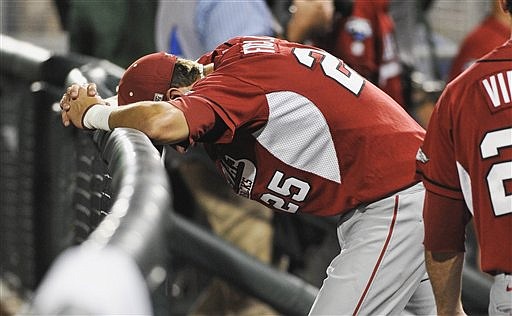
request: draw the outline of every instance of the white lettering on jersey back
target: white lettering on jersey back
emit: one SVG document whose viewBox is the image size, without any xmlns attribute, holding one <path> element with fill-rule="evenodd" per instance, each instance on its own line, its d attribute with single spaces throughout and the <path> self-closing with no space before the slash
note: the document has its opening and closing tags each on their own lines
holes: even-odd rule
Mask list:
<svg viewBox="0 0 512 316">
<path fill-rule="evenodd" d="M 495 108 L 501 105 L 500 93 L 505 104 L 511 102 L 512 90 L 512 70 L 508 70 L 506 74 L 508 85 L 506 84 L 505 79 L 505 73 L 503 72 L 491 76 L 482 80 L 483 85 Z"/>
<path fill-rule="evenodd" d="M 274 43 L 274 39 L 270 38 L 261 37 L 259 40 L 248 40 L 244 41 L 242 45 L 244 54 L 259 53 L 275 53 L 276 51 L 276 47 Z"/>
<path fill-rule="evenodd" d="M 341 178 L 337 155 L 329 128 L 326 119 L 317 107 L 308 99 L 294 92 L 287 91 L 272 92 L 266 95 L 269 108 L 269 115 L 267 125 L 254 134 L 258 142 L 278 159 L 295 168 L 312 173 L 334 182 L 341 183 Z"/>
</svg>

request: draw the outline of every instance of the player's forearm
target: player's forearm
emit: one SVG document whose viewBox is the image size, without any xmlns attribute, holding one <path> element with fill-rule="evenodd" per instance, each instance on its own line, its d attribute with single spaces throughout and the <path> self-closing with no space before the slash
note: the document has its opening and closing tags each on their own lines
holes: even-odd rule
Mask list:
<svg viewBox="0 0 512 316">
<path fill-rule="evenodd" d="M 188 138 L 189 130 L 183 112 L 166 102 L 154 102 L 145 101 L 119 107 L 111 113 L 108 120 L 109 129 L 120 127 L 134 128 L 142 132 L 155 142 L 162 144 L 170 144 L 180 142 Z"/>
<path fill-rule="evenodd" d="M 436 301 L 438 315 L 465 315 L 462 307 L 461 298 L 461 279 L 464 257 L 464 253 L 459 252 L 447 253 L 438 253 L 427 251 L 425 253 L 426 265 L 430 280 L 433 288 Z"/>
<path fill-rule="evenodd" d="M 124 127 L 136 129 L 144 133 L 156 143 L 165 144 L 171 144 L 180 142 L 187 139 L 189 134 L 188 125 L 182 111 L 168 102 L 164 102 L 144 101 L 123 106 L 108 106 L 104 100 L 97 96 L 94 84 L 84 87 L 75 84 L 69 87 L 60 102 L 62 121 L 65 126 L 69 126 L 70 122 L 78 128 L 100 129 L 109 131 L 117 127 Z"/>
</svg>

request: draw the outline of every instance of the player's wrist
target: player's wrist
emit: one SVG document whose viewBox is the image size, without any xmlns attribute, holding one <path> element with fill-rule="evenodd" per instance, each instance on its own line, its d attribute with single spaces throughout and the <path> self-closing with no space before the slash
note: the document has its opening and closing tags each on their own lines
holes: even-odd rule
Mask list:
<svg viewBox="0 0 512 316">
<path fill-rule="evenodd" d="M 115 107 L 102 104 L 94 104 L 87 109 L 83 116 L 82 123 L 82 127 L 89 129 L 99 129 L 107 131 L 110 131 L 109 120 L 110 114 L 117 108 Z"/>
</svg>

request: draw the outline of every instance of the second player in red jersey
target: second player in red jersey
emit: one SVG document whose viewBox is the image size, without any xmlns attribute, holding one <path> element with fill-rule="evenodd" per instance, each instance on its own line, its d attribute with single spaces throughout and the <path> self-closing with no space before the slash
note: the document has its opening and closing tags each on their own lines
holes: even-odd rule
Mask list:
<svg viewBox="0 0 512 316">
<path fill-rule="evenodd" d="M 512 173 L 512 39 L 502 46 L 480 59 L 465 72 L 450 83 L 440 98 L 432 116 L 425 140 L 417 156 L 418 169 L 427 190 L 424 214 L 425 222 L 425 244 L 429 269 L 438 301 L 438 313 L 451 314 L 460 309 L 460 275 L 455 275 L 462 270 L 465 226 L 469 219 L 473 216 L 481 255 L 481 269 L 495 277 L 495 282 L 491 291 L 490 315 L 509 314 L 512 309 L 512 293 L 509 289 L 512 285 Z M 512 10 L 512 1 L 508 0 L 509 10 Z M 437 257 L 441 255 L 446 258 L 442 261 Z"/>
</svg>

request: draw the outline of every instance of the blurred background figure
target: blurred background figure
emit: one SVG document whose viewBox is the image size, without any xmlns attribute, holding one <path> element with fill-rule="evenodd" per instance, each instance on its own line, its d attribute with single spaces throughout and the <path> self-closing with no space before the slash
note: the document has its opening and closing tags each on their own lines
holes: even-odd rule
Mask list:
<svg viewBox="0 0 512 316">
<path fill-rule="evenodd" d="M 194 59 L 207 52 L 212 50 L 224 41 L 234 36 L 247 35 L 261 36 L 266 35 L 274 35 L 274 24 L 271 12 L 265 0 L 233 1 L 223 1 L 201 0 L 180 1 L 160 0 L 158 4 L 158 8 L 155 23 L 155 39 L 158 51 L 165 51 L 186 58 Z"/>
<path fill-rule="evenodd" d="M 336 9 L 334 0 L 311 0 L 307 1 L 301 0 L 291 0 L 289 1 L 276 1 L 272 4 L 274 13 L 282 27 L 280 36 L 290 41 L 295 42 L 318 45 L 317 41 L 332 31 L 332 27 L 334 15 Z"/>
<path fill-rule="evenodd" d="M 419 0 L 415 1 L 403 0 L 389 0 L 389 13 L 395 25 L 395 35 L 399 58 L 402 70 L 402 88 L 404 100 L 407 109 L 423 127 L 427 126 L 432 108 L 436 101 L 443 86 L 438 55 L 438 47 L 445 47 L 445 42 L 436 41 L 438 35 L 432 31 L 428 17 L 431 8 L 435 0 Z"/>
<path fill-rule="evenodd" d="M 378 0 L 374 1 L 354 0 L 352 6 L 351 15 L 340 17 L 336 27 L 335 42 L 332 48 L 333 54 L 339 57 L 354 69 L 378 86 L 406 109 L 401 80 L 402 70 L 397 49 L 394 23 L 389 13 L 389 0 Z"/>
<path fill-rule="evenodd" d="M 54 0 L 58 10 L 62 27 L 68 34 L 69 51 L 108 60 L 124 68 L 130 65 L 133 61 L 141 56 L 155 51 L 154 35 L 154 20 L 156 13 L 157 5 L 156 1 L 134 0 L 111 0 L 107 1 L 93 0 Z"/>
<path fill-rule="evenodd" d="M 508 15 L 501 9 L 499 0 L 492 0 L 492 5 L 491 10 L 487 17 L 470 32 L 465 38 L 459 48 L 459 50 L 452 63 L 447 82 L 452 80 L 466 69 L 478 59 L 509 39 L 509 22 Z"/>
</svg>

